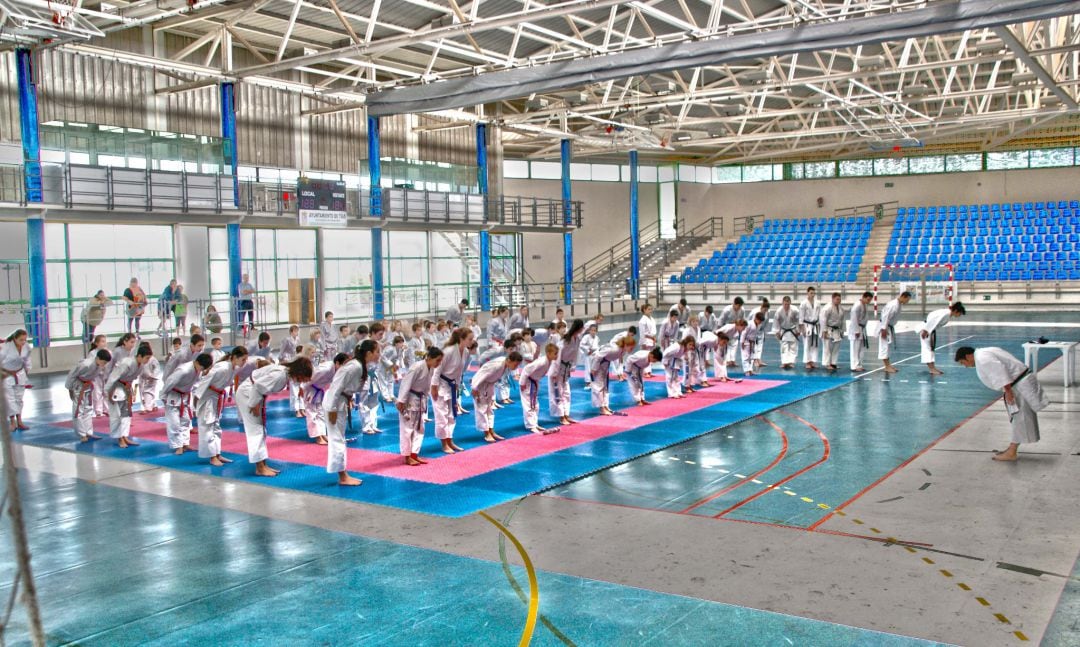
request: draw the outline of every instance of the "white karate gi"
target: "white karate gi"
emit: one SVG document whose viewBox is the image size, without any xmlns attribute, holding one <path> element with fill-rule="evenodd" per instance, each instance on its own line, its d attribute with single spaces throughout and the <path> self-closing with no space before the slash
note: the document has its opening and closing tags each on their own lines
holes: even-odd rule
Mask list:
<svg viewBox="0 0 1080 647">
<path fill-rule="evenodd" d="M 407 456 L 419 453 L 423 442 L 428 398 L 434 371 L 427 366 L 426 360 L 419 360 L 412 365 L 401 381 L 396 402 L 406 405 L 405 413 L 399 412 L 399 448 L 402 455 Z"/>
<path fill-rule="evenodd" d="M 487 323 L 487 338 L 490 346 L 501 346 L 507 337 L 507 332 L 506 321 L 501 317 L 494 317 Z"/>
<path fill-rule="evenodd" d="M 796 309 L 780 307 L 777 312 L 774 320 L 781 347 L 781 356 L 780 360 L 782 365 L 792 365 L 797 361 L 799 330 L 799 313 Z"/>
<path fill-rule="evenodd" d="M 663 357 L 662 362 L 665 372 L 665 381 L 667 388 L 668 397 L 677 397 L 683 394 L 682 390 L 683 378 L 680 377 L 679 371 L 679 367 L 686 354 L 686 349 L 677 342 L 668 346 L 663 352 Z"/>
<path fill-rule="evenodd" d="M 951 311 L 948 307 L 929 312 L 926 319 L 917 326 L 916 332 L 919 336 L 921 351 L 921 360 L 923 364 L 935 363 L 935 355 L 937 336 L 936 331 L 948 324 L 951 316 Z M 928 333 L 924 339 L 922 335 L 924 331 Z"/>
<path fill-rule="evenodd" d="M 96 362 L 96 357 L 90 356 L 81 361 L 69 371 L 65 383 L 65 387 L 71 395 L 72 401 L 73 428 L 80 438 L 86 438 L 93 434 L 93 401 L 94 380 L 100 372 L 100 368 Z"/>
<path fill-rule="evenodd" d="M 482 433 L 494 428 L 494 396 L 495 384 L 503 379 L 507 372 L 506 359 L 494 359 L 482 365 L 472 377 L 470 384 L 471 389 L 475 392 L 473 400 L 476 429 Z"/>
<path fill-rule="evenodd" d="M 189 345 L 185 345 L 169 356 L 161 372 L 161 379 L 167 379 L 172 372 L 179 366 L 185 363 L 189 363 L 194 360 L 196 353 Z"/>
<path fill-rule="evenodd" d="M 523 366 L 519 383 L 521 397 L 523 420 L 526 430 L 538 434 L 539 426 L 538 421 L 540 381 L 549 371 L 552 363 L 544 354 Z"/>
<path fill-rule="evenodd" d="M 324 408 L 325 394 L 332 382 L 337 370 L 335 364 L 331 361 L 326 361 L 315 367 L 311 381 L 303 386 L 304 411 L 306 420 L 306 425 L 309 438 L 314 438 L 327 435 L 326 417 Z"/>
<path fill-rule="evenodd" d="M 757 312 L 761 312 L 765 315 L 761 324 L 757 329 L 757 338 L 754 349 L 754 355 L 753 359 L 759 362 L 763 359 L 765 342 L 770 330 L 770 322 L 772 314 L 770 309 L 762 310 L 759 308 Z"/>
<path fill-rule="evenodd" d="M 249 462 L 254 463 L 267 460 L 268 456 L 266 444 L 266 418 L 265 400 L 268 395 L 282 391 L 287 387 L 288 381 L 287 367 L 279 365 L 272 365 L 254 370 L 249 377 L 241 382 L 235 393 L 235 402 L 242 421 L 246 437 Z M 250 410 L 254 407 L 261 407 L 261 415 L 257 415 Z"/>
<path fill-rule="evenodd" d="M 143 366 L 142 370 L 139 377 L 139 389 L 142 408 L 144 412 L 155 408 L 163 372 L 160 363 L 156 357 L 151 357 Z"/>
<path fill-rule="evenodd" d="M 742 306 L 737 307 L 733 304 L 725 307 L 722 311 L 718 321 L 718 327 L 723 329 L 739 320 L 746 319 L 746 314 Z M 742 339 L 740 334 L 736 332 L 732 334 L 730 341 L 725 354 L 725 362 L 732 363 L 736 363 L 737 350 L 742 346 Z M 729 330 L 735 330 L 733 327 Z"/>
<path fill-rule="evenodd" d="M 522 316 L 520 313 L 516 312 L 509 318 L 508 328 L 509 332 L 518 332 L 530 326 L 529 318 L 526 316 Z"/>
<path fill-rule="evenodd" d="M 192 361 L 175 368 L 163 384 L 163 399 L 165 407 L 166 428 L 170 449 L 174 450 L 190 444 L 191 420 L 191 392 L 199 376 L 199 372 Z"/>
<path fill-rule="evenodd" d="M 719 348 L 719 339 L 715 332 L 707 331 L 702 333 L 701 339 L 698 343 L 700 347 L 704 349 L 706 353 L 711 354 L 714 372 L 714 377 L 718 379 L 728 379 L 727 367 L 723 357 L 725 351 Z M 707 379 L 707 369 L 704 363 L 698 369 L 696 384 L 703 382 Z"/>
<path fill-rule="evenodd" d="M 594 407 L 607 407 L 609 403 L 609 370 L 612 364 L 622 364 L 624 356 L 624 351 L 622 347 L 610 344 L 601 348 L 594 356 L 592 369 L 591 398 Z"/>
<path fill-rule="evenodd" d="M 142 368 L 138 363 L 135 357 L 125 357 L 114 365 L 105 383 L 105 394 L 109 404 L 110 437 L 116 439 L 129 437 L 131 422 L 131 409 L 133 394 L 133 386 Z"/>
<path fill-rule="evenodd" d="M 677 319 L 673 321 L 668 317 L 660 326 L 657 340 L 658 344 L 661 348 L 666 348 L 672 344 L 680 341 L 680 334 L 681 326 Z"/>
<path fill-rule="evenodd" d="M 328 417 L 326 422 L 327 430 L 327 473 L 335 473 L 347 471 L 347 453 L 346 436 L 347 414 L 353 400 L 353 396 L 364 387 L 364 368 L 357 359 L 351 359 L 339 368 L 334 375 L 323 399 L 323 408 L 327 415 L 331 412 L 336 412 L 336 422 L 330 423 Z"/>
<path fill-rule="evenodd" d="M 278 363 L 283 363 L 290 362 L 296 358 L 296 349 L 299 344 L 299 336 L 295 336 L 287 335 L 282 341 L 279 348 L 278 357 Z M 289 388 L 289 394 L 290 408 L 296 412 L 302 412 L 304 409 L 304 400 L 300 396 L 300 386 L 297 382 L 290 381 Z"/>
<path fill-rule="evenodd" d="M 821 322 L 823 327 L 822 339 L 823 341 L 822 364 L 826 366 L 838 366 L 844 325 L 844 311 L 842 306 L 834 306 L 830 303 L 820 309 Z"/>
<path fill-rule="evenodd" d="M 560 338 L 558 342 L 560 350 L 558 359 L 553 363 L 549 371 L 549 414 L 558 417 L 570 417 L 572 399 L 570 385 L 570 376 L 579 354 L 582 335 L 580 331 L 568 340 Z"/>
<path fill-rule="evenodd" d="M 198 456 L 205 459 L 219 455 L 222 451 L 221 444 L 222 433 L 221 416 L 225 405 L 226 393 L 233 380 L 234 368 L 231 361 L 220 361 L 213 364 L 208 372 L 196 385 L 193 393 L 197 400 L 196 412 L 198 423 Z"/>
<path fill-rule="evenodd" d="M 883 360 L 891 358 L 891 349 L 896 344 L 895 335 L 895 325 L 899 318 L 902 307 L 898 299 L 893 299 L 886 304 L 879 317 L 881 326 L 878 338 L 878 359 Z"/>
<path fill-rule="evenodd" d="M 585 383 L 587 387 L 591 383 L 591 373 L 590 369 L 592 357 L 599 348 L 600 344 L 598 335 L 594 333 L 587 333 L 582 336 L 579 347 L 580 355 L 580 363 L 583 365 L 585 374 Z"/>
<path fill-rule="evenodd" d="M 612 364 L 612 369 L 616 377 L 622 377 L 625 372 L 625 361 L 619 361 Z M 627 331 L 623 331 L 616 334 L 612 339 L 610 343 L 614 344 L 619 342 L 630 335 Z M 595 359 L 595 352 L 593 358 L 587 368 L 590 378 L 590 384 L 591 386 L 592 369 Z M 634 348 L 644 348 L 644 344 L 636 343 Z M 603 344 L 598 343 L 597 352 L 603 347 Z M 651 369 L 651 365 L 646 367 L 646 373 Z M 640 340 L 640 336 L 635 339 Z"/>
<path fill-rule="evenodd" d="M 31 346 L 28 340 L 24 345 L 20 353 L 13 340 L 0 344 L 0 367 L 3 371 L 8 416 L 16 416 L 22 414 L 25 389 L 28 379 L 28 373 L 31 368 Z"/>
<path fill-rule="evenodd" d="M 850 357 L 850 369 L 855 370 L 861 368 L 865 350 L 870 347 L 866 328 L 868 320 L 868 309 L 860 299 L 853 304 L 850 313 L 848 329 Z"/>
<path fill-rule="evenodd" d="M 93 412 L 95 416 L 106 415 L 108 410 L 108 406 L 104 394 L 104 383 L 108 375 L 109 367 L 112 361 L 104 367 L 99 367 L 93 378 L 92 399 Z M 87 358 L 96 358 L 96 354 L 99 349 L 92 349 Z"/>
<path fill-rule="evenodd" d="M 979 378 L 990 389 L 1003 392 L 1005 387 L 1011 384 L 1016 406 L 1011 407 L 1006 402 L 1006 410 L 1010 417 L 1013 443 L 1036 443 L 1040 438 L 1037 412 L 1047 408 L 1049 402 L 1035 374 L 1031 373 L 1026 365 L 1001 348 L 988 347 L 975 350 L 974 357 L 976 370 Z"/>
<path fill-rule="evenodd" d="M 802 327 L 803 347 L 803 363 L 817 363 L 820 355 L 821 340 L 820 303 L 806 299 L 799 307 L 799 322 Z"/>
<path fill-rule="evenodd" d="M 326 348 L 332 347 L 336 349 L 341 338 L 338 326 L 333 323 L 324 320 L 320 325 L 321 338 L 320 343 Z"/>
<path fill-rule="evenodd" d="M 755 322 L 749 321 L 741 336 L 741 347 L 742 365 L 744 374 L 751 374 L 755 371 L 754 362 L 754 358 L 756 355 L 756 346 L 759 335 L 759 327 Z"/>
<path fill-rule="evenodd" d="M 639 350 L 629 355 L 626 362 L 627 377 L 627 381 L 630 391 L 636 402 L 641 402 L 645 401 L 644 381 L 643 372 L 646 367 L 650 365 L 652 361 L 648 354 L 652 351 L 646 350 Z"/>
<path fill-rule="evenodd" d="M 438 388 L 438 397 L 433 398 L 435 411 L 435 427 L 436 437 L 442 440 L 452 439 L 456 424 L 458 398 L 463 375 L 469 355 L 468 349 L 458 345 L 443 348 L 443 361 L 433 372 L 432 381 Z"/>
<path fill-rule="evenodd" d="M 657 327 L 655 322 L 652 317 L 644 315 L 640 319 L 637 326 L 638 330 L 638 335 L 640 346 L 644 349 L 651 349 L 657 345 Z"/>
</svg>

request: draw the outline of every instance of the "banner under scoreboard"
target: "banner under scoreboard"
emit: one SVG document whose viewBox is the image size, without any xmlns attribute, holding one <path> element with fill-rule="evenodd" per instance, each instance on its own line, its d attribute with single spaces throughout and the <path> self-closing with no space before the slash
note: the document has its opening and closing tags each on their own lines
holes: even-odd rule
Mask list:
<svg viewBox="0 0 1080 647">
<path fill-rule="evenodd" d="M 299 226 L 318 227 L 343 228 L 347 226 L 347 208 L 345 183 L 341 181 L 325 180 L 316 180 L 305 178 L 300 178 L 297 185 L 299 222 Z"/>
</svg>

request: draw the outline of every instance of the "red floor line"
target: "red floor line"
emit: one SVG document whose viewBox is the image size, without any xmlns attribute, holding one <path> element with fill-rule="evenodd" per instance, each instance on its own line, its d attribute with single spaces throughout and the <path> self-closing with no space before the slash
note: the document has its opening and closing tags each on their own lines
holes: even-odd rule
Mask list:
<svg viewBox="0 0 1080 647">
<path fill-rule="evenodd" d="M 779 486 L 790 481 L 813 468 L 827 461 L 830 454 L 830 446 L 827 437 L 815 426 L 802 418 L 780 410 L 781 414 L 786 415 L 801 422 L 809 427 L 816 432 L 823 443 L 823 455 L 819 460 L 774 483 L 772 487 L 765 488 L 728 508 L 718 514 L 713 516 L 713 518 L 719 518 L 758 498 L 771 490 L 775 489 Z"/>
<path fill-rule="evenodd" d="M 780 434 L 782 441 L 782 448 L 775 458 L 768 465 L 738 482 L 726 487 L 723 489 L 696 502 L 683 510 L 679 511 L 679 514 L 685 514 L 696 508 L 716 499 L 741 486 L 759 477 L 770 470 L 784 458 L 787 452 L 789 445 L 788 439 L 783 429 L 773 422 L 762 415 L 757 417 L 769 424 Z"/>
<path fill-rule="evenodd" d="M 834 516 L 835 512 L 843 509 L 865 494 L 885 480 L 930 450 L 961 427 L 969 422 L 998 401 L 995 399 L 976 411 L 932 442 L 927 446 L 867 486 L 847 500 L 834 508 L 834 510 L 813 524 L 809 528 L 814 530 Z"/>
</svg>

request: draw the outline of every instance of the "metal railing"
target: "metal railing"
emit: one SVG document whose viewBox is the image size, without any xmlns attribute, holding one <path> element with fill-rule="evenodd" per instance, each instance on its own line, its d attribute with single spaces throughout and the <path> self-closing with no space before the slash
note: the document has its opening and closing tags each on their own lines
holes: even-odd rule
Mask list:
<svg viewBox="0 0 1080 647">
<path fill-rule="evenodd" d="M 638 245 L 640 254 L 639 260 L 643 265 L 647 258 L 652 258 L 659 253 L 663 255 L 665 266 L 670 258 L 671 243 L 684 238 L 711 238 L 724 235 L 724 217 L 717 216 L 708 219 L 688 230 L 682 225 L 677 225 L 677 235 L 675 239 L 662 239 L 659 222 L 650 223 L 639 230 Z M 573 276 L 575 282 L 609 278 L 612 272 L 628 265 L 631 248 L 631 240 L 629 236 L 575 268 Z"/>
<path fill-rule="evenodd" d="M 293 217 L 297 215 L 297 186 L 295 182 L 260 182 L 243 178 L 238 181 L 239 197 L 234 203 L 233 177 L 229 175 L 67 164 L 42 163 L 41 167 L 43 204 L 69 208 L 88 208 L 112 211 L 132 210 L 146 212 L 214 213 L 233 212 L 263 216 Z M 497 226 L 570 230 L 581 226 L 583 205 L 579 200 L 570 202 L 570 223 L 566 223 L 565 203 L 560 199 L 430 191 L 405 188 L 382 188 L 382 219 L 405 223 L 460 225 L 483 227 Z M 22 165 L 0 165 L 0 202 L 27 206 Z M 370 188 L 346 188 L 346 213 L 352 219 L 371 218 Z"/>
</svg>

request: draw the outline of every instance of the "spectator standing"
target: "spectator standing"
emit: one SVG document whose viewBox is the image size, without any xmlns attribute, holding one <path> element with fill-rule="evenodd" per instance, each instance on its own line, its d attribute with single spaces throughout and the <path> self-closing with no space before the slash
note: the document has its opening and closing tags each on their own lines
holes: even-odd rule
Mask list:
<svg viewBox="0 0 1080 647">
<path fill-rule="evenodd" d="M 113 303 L 106 296 L 104 290 L 99 290 L 96 294 L 89 299 L 82 311 L 80 318 L 83 324 L 83 342 L 89 344 L 93 339 L 96 328 L 101 324 L 105 316 L 106 308 Z"/>
<path fill-rule="evenodd" d="M 124 291 L 123 296 L 126 306 L 126 315 L 125 330 L 138 336 L 140 330 L 141 318 L 145 312 L 148 301 L 146 294 L 139 285 L 137 278 L 132 278 L 129 283 L 129 287 Z"/>
</svg>

